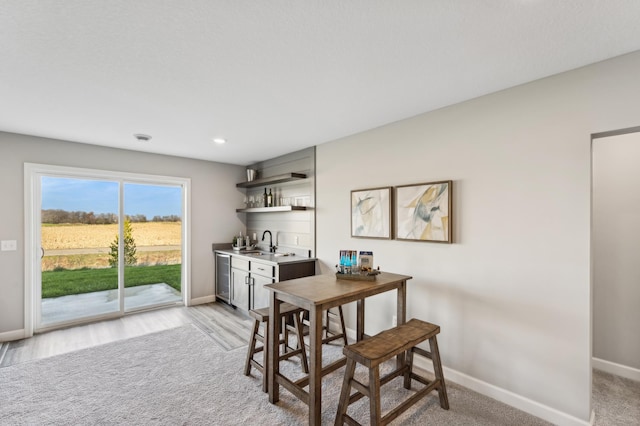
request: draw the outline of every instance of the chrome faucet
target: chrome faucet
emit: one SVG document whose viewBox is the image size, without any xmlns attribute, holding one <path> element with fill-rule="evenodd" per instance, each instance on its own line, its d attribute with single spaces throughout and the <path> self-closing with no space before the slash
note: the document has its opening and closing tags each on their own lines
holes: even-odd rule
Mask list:
<svg viewBox="0 0 640 426">
<path fill-rule="evenodd" d="M 266 230 L 263 232 L 262 239 L 263 242 L 265 238 L 265 234 L 269 233 L 269 252 L 275 252 L 277 248 L 276 246 L 273 246 L 272 239 L 272 235 L 271 231 L 267 230 Z"/>
</svg>

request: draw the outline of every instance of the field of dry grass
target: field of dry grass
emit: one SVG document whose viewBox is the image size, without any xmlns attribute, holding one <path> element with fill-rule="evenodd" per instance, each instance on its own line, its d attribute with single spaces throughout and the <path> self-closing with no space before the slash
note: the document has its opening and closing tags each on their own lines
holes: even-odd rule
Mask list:
<svg viewBox="0 0 640 426">
<path fill-rule="evenodd" d="M 42 247 L 46 250 L 58 250 L 109 247 L 115 240 L 118 230 L 118 224 L 100 225 L 71 224 L 69 225 L 47 225 L 42 227 Z M 164 246 L 181 245 L 181 222 L 147 222 L 145 223 L 132 223 L 133 237 L 137 247 L 152 246 Z"/>
<path fill-rule="evenodd" d="M 46 225 L 41 228 L 42 247 L 45 251 L 45 255 L 42 259 L 42 271 L 49 271 L 59 268 L 69 269 L 92 268 L 109 268 L 109 247 L 115 240 L 118 230 L 118 224 L 100 225 L 68 224 L 70 225 Z M 150 247 L 159 246 L 181 246 L 181 223 L 171 222 L 148 222 L 146 223 L 132 223 L 132 233 L 137 249 L 137 265 L 164 265 L 179 264 L 181 260 L 181 250 L 155 250 Z M 53 250 L 71 250 L 67 253 L 61 252 L 47 253 Z"/>
</svg>

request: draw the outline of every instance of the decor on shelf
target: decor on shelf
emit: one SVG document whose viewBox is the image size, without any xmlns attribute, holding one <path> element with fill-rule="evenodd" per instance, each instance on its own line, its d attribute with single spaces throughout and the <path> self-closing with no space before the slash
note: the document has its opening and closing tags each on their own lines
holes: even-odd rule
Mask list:
<svg viewBox="0 0 640 426">
<path fill-rule="evenodd" d="M 391 239 L 391 187 L 378 188 L 358 190 L 351 190 L 351 237 L 368 238 Z"/>
<path fill-rule="evenodd" d="M 397 186 L 395 197 L 395 231 L 396 239 L 448 243 L 452 243 L 452 223 L 451 219 L 452 205 L 452 181 L 440 181 L 436 182 Z"/>
</svg>

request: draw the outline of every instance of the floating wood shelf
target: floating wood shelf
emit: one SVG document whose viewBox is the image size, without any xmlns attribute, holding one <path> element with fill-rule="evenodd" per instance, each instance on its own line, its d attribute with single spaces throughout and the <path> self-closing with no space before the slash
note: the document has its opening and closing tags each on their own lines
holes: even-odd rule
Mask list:
<svg viewBox="0 0 640 426">
<path fill-rule="evenodd" d="M 268 207 L 246 208 L 236 209 L 236 212 L 257 212 L 255 213 L 262 212 L 275 212 L 298 211 L 302 211 L 310 209 L 310 207 L 302 206 L 279 206 L 275 207 Z"/>
<path fill-rule="evenodd" d="M 250 188 L 287 182 L 304 179 L 308 176 L 306 174 L 298 173 L 288 173 L 280 175 L 262 178 L 251 181 L 238 183 L 235 187 L 242 188 Z"/>
</svg>

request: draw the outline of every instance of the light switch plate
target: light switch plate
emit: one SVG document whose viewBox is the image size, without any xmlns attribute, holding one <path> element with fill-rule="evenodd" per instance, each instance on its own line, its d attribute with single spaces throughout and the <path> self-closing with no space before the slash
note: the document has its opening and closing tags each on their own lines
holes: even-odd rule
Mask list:
<svg viewBox="0 0 640 426">
<path fill-rule="evenodd" d="M 17 241 L 15 240 L 2 240 L 0 243 L 0 250 L 3 251 L 16 251 L 17 249 Z"/>
</svg>

